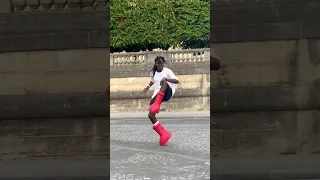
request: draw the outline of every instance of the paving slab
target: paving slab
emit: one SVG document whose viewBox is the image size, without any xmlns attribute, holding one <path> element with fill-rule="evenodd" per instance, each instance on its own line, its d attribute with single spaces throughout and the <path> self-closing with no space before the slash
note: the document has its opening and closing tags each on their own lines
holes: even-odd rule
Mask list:
<svg viewBox="0 0 320 180">
<path fill-rule="evenodd" d="M 300 179 L 320 179 L 320 155 L 316 154 L 298 154 L 294 155 L 278 155 L 260 156 L 226 157 L 215 157 L 211 159 L 211 178 L 216 179 L 230 180 L 245 179 Z"/>
<path fill-rule="evenodd" d="M 173 135 L 166 146 L 159 146 L 159 136 L 153 131 L 151 122 L 147 119 L 143 120 L 111 120 L 110 136 L 111 142 L 111 175 L 110 179 L 149 179 L 153 180 L 174 179 L 187 179 L 198 180 L 210 178 L 210 131 L 209 118 L 186 119 L 180 118 L 175 118 L 160 121 Z"/>
</svg>

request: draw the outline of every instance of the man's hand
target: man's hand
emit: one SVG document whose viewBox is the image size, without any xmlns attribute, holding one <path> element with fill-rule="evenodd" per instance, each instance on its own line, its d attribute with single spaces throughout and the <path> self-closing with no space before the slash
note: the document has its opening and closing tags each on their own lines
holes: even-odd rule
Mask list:
<svg viewBox="0 0 320 180">
<path fill-rule="evenodd" d="M 144 87 L 143 93 L 147 93 L 147 92 L 150 88 L 148 85 L 145 89 Z"/>
<path fill-rule="evenodd" d="M 163 82 L 168 80 L 166 79 L 168 78 L 163 78 L 160 82 L 161 85 L 163 85 Z"/>
</svg>

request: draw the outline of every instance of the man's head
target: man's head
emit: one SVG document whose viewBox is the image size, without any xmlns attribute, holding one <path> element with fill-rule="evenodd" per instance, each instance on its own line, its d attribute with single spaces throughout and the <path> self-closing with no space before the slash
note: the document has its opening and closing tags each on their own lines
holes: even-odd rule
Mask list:
<svg viewBox="0 0 320 180">
<path fill-rule="evenodd" d="M 164 67 L 165 61 L 164 57 L 160 56 L 157 56 L 155 59 L 155 65 L 157 69 L 157 71 L 162 71 Z"/>
</svg>

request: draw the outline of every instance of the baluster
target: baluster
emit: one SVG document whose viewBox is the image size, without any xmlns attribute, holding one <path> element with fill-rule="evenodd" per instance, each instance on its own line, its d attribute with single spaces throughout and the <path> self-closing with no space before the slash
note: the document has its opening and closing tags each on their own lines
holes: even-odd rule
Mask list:
<svg viewBox="0 0 320 180">
<path fill-rule="evenodd" d="M 39 5 L 39 0 L 26 0 L 26 4 L 30 9 L 32 11 L 36 11 L 38 9 Z"/>
<path fill-rule="evenodd" d="M 94 0 L 81 0 L 81 9 L 84 10 L 92 10 L 93 8 L 93 6 Z"/>
<path fill-rule="evenodd" d="M 69 9 L 73 11 L 77 11 L 80 10 L 80 0 L 68 0 L 68 5 Z"/>
<path fill-rule="evenodd" d="M 133 56 L 129 56 L 127 59 L 127 65 L 131 65 L 133 61 Z"/>
<path fill-rule="evenodd" d="M 145 64 L 146 56 L 144 55 L 140 55 L 142 56 L 142 60 L 141 64 Z"/>
<path fill-rule="evenodd" d="M 42 6 L 44 11 L 48 11 L 51 10 L 53 3 L 53 1 L 51 0 L 40 0 L 40 6 Z"/>
<path fill-rule="evenodd" d="M 120 65 L 124 65 L 124 56 L 120 56 Z"/>
<path fill-rule="evenodd" d="M 14 9 L 15 12 L 23 12 L 26 6 L 26 4 L 25 0 L 12 0 L 12 2 Z"/>
<path fill-rule="evenodd" d="M 118 57 L 117 56 L 113 56 L 113 62 L 114 66 L 117 66 L 118 64 Z"/>
<path fill-rule="evenodd" d="M 94 4 L 94 8 L 97 9 L 105 9 L 107 5 L 107 2 L 110 2 L 110 0 L 96 0 Z"/>
<path fill-rule="evenodd" d="M 132 59 L 131 65 L 136 65 L 137 63 L 137 55 L 134 55 Z"/>
<path fill-rule="evenodd" d="M 129 57 L 131 56 L 127 57 L 129 56 L 125 56 L 125 60 L 124 64 L 127 65 L 129 62 Z"/>
<path fill-rule="evenodd" d="M 192 57 L 192 62 L 196 62 L 197 61 L 197 57 L 195 53 L 190 53 L 190 54 Z"/>
<path fill-rule="evenodd" d="M 65 7 L 67 3 L 66 0 L 54 0 L 55 11 L 64 11 Z"/>
<path fill-rule="evenodd" d="M 116 66 L 118 65 L 118 60 L 117 56 L 113 56 L 113 65 Z"/>
</svg>

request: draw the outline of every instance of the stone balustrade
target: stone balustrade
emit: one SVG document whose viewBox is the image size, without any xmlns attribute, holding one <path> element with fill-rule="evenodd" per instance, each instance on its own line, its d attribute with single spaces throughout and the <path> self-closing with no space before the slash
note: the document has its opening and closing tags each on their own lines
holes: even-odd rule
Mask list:
<svg viewBox="0 0 320 180">
<path fill-rule="evenodd" d="M 134 53 L 111 53 L 110 66 L 139 66 L 143 65 L 152 64 L 154 63 L 154 58 L 159 55 L 164 56 L 167 62 L 168 63 L 172 64 L 187 63 L 192 63 L 209 61 L 210 57 L 210 50 L 209 48 L 206 48 L 202 49 L 191 49 L 185 50 L 163 51 L 142 52 Z"/>
<path fill-rule="evenodd" d="M 110 0 L 2 0 L 0 3 L 0 13 L 9 13 L 42 12 L 49 12 L 56 11 L 60 12 L 67 11 L 76 11 L 97 10 L 102 10 L 106 9 L 109 4 Z"/>
<path fill-rule="evenodd" d="M 193 49 L 181 50 L 159 51 L 141 52 L 133 53 L 110 53 L 110 112 L 132 112 L 136 111 L 140 112 L 144 112 L 148 107 L 151 94 L 146 95 L 140 92 L 150 80 L 149 73 L 154 65 L 154 60 L 156 56 L 163 56 L 166 60 L 166 64 L 165 66 L 173 70 L 180 82 L 176 87 L 175 97 L 170 102 L 163 105 L 162 110 L 165 111 L 170 109 L 172 111 L 187 111 L 208 110 L 210 107 L 210 48 L 205 48 L 203 49 Z"/>
</svg>

